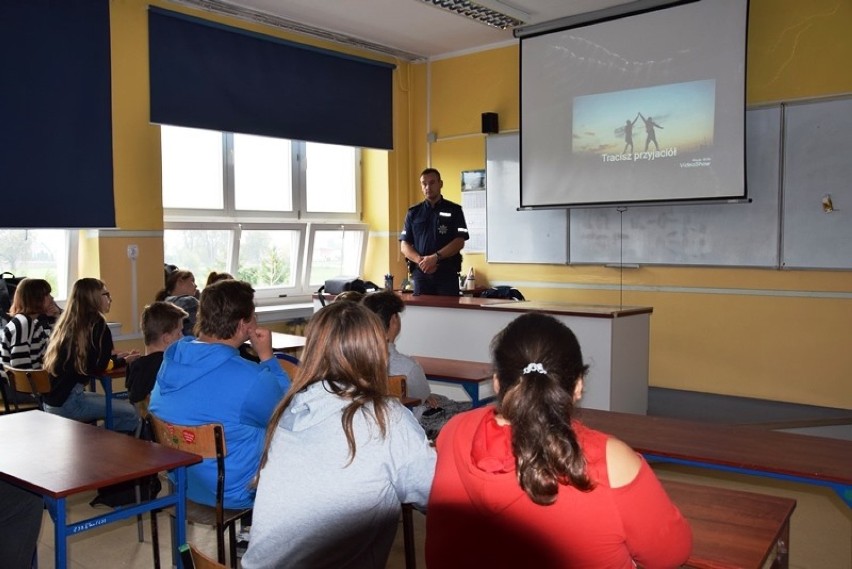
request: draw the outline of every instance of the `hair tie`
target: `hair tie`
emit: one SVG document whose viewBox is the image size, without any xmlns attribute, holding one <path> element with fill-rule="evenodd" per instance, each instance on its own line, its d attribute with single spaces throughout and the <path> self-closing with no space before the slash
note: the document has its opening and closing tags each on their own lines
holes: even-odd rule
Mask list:
<svg viewBox="0 0 852 569">
<path fill-rule="evenodd" d="M 541 363 L 529 363 L 523 370 L 523 374 L 527 374 L 533 372 L 537 372 L 542 374 L 546 374 L 547 372 Z"/>
</svg>

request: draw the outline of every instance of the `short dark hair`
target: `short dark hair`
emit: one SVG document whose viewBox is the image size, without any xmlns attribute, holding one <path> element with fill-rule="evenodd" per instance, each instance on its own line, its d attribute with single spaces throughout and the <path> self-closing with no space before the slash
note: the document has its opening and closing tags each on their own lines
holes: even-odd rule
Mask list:
<svg viewBox="0 0 852 569">
<path fill-rule="evenodd" d="M 425 169 L 421 172 L 420 177 L 422 177 L 429 174 L 433 174 L 436 175 L 439 180 L 442 180 L 440 172 L 436 169 L 431 167 Z"/>
<path fill-rule="evenodd" d="M 183 320 L 188 316 L 187 312 L 178 306 L 164 301 L 156 301 L 144 308 L 141 317 L 141 328 L 143 333 L 145 346 L 151 345 L 160 340 L 164 334 L 171 332 L 182 327 Z"/>
<path fill-rule="evenodd" d="M 364 305 L 379 316 L 387 330 L 390 326 L 390 322 L 393 315 L 401 313 L 405 309 L 405 305 L 403 301 L 397 294 L 392 291 L 379 291 L 368 295 L 361 301 Z"/>
<path fill-rule="evenodd" d="M 237 280 L 228 279 L 214 283 L 208 287 L 204 288 L 201 294 L 197 318 L 196 329 L 198 335 L 206 335 L 214 338 L 226 340 L 233 338 L 236 332 L 239 322 L 252 318 L 255 312 L 254 297 L 254 290 L 249 283 Z"/>
<path fill-rule="evenodd" d="M 221 272 L 211 271 L 208 276 L 205 286 L 209 286 L 214 283 L 223 280 L 235 278 L 229 273 L 225 272 Z"/>
</svg>

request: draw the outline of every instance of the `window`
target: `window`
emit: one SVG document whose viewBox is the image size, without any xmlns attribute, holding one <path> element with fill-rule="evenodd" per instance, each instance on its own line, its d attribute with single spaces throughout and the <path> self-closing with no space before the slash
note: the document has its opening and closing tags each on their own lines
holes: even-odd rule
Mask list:
<svg viewBox="0 0 852 569">
<path fill-rule="evenodd" d="M 76 231 L 52 229 L 0 229 L 0 268 L 19 277 L 41 278 L 48 281 L 51 285 L 53 297 L 61 300 L 67 298 L 69 283 L 76 279 L 76 275 L 70 274 L 71 266 L 69 259 L 76 255 Z"/>
<path fill-rule="evenodd" d="M 253 284 L 261 303 L 279 302 L 280 298 L 304 296 L 314 291 L 329 277 L 361 274 L 368 228 L 360 222 L 360 150 L 356 148 L 169 126 L 162 126 L 164 230 L 165 261 L 192 271 L 201 287 L 210 271 L 228 272 Z"/>
</svg>

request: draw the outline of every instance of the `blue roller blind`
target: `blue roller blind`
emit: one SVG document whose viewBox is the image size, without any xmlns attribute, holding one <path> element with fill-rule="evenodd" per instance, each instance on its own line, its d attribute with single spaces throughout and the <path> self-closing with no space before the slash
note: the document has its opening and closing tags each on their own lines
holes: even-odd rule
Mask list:
<svg viewBox="0 0 852 569">
<path fill-rule="evenodd" d="M 157 123 L 344 145 L 392 149 L 392 65 L 293 43 L 149 6 L 149 34 L 151 98 L 151 121 Z"/>
<path fill-rule="evenodd" d="M 0 100 L 4 129 L 0 144 L 0 227 L 42 228 L 115 227 L 113 184 L 109 8 L 108 0 L 1 0 L 0 5 L 0 67 L 3 75 Z"/>
</svg>

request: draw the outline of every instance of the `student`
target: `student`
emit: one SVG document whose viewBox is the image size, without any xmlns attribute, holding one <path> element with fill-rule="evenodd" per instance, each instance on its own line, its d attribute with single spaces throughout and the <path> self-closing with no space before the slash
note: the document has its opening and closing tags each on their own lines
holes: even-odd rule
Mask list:
<svg viewBox="0 0 852 569">
<path fill-rule="evenodd" d="M 209 286 L 214 283 L 223 280 L 233 279 L 234 277 L 229 273 L 225 272 L 221 272 L 211 271 L 208 276 L 206 282 L 205 287 Z"/>
<path fill-rule="evenodd" d="M 100 420 L 105 418 L 106 403 L 103 395 L 83 390 L 92 378 L 101 376 L 110 369 L 128 364 L 140 356 L 137 351 L 133 351 L 117 355 L 113 353 L 113 340 L 104 315 L 109 312 L 112 300 L 111 295 L 102 281 L 94 278 L 82 278 L 74 283 L 65 311 L 61 314 L 51 335 L 44 361 L 44 367 L 50 374 L 51 392 L 44 396 L 44 411 L 80 421 Z M 114 427 L 118 431 L 135 432 L 139 421 L 136 411 L 128 401 L 114 400 L 112 404 Z"/>
<path fill-rule="evenodd" d="M 196 321 L 199 303 L 198 296 L 198 290 L 193 273 L 187 270 L 176 269 L 167 275 L 164 288 L 157 293 L 155 300 L 173 303 L 186 311 L 188 315 L 183 324 L 183 335 L 190 336 L 194 334 L 194 328 Z"/>
<path fill-rule="evenodd" d="M 163 359 L 164 350 L 183 336 L 182 330 L 183 322 L 187 315 L 185 311 L 176 305 L 162 301 L 157 301 L 144 308 L 141 318 L 141 325 L 145 346 L 145 355 L 133 362 L 128 367 L 125 383 L 129 396 L 129 401 L 134 404 L 139 403 L 147 399 L 152 390 Z"/>
<path fill-rule="evenodd" d="M 51 286 L 45 279 L 24 278 L 16 288 L 10 313 L 12 317 L 0 335 L 0 352 L 3 366 L 21 369 L 42 369 L 44 354 L 46 350 L 51 328 L 60 312 L 51 294 Z"/>
<path fill-rule="evenodd" d="M 442 430 L 437 440 L 438 462 L 428 508 L 426 532 L 426 562 L 429 567 L 511 567 L 615 569 L 680 567 L 690 554 L 692 541 L 689 525 L 667 495 L 645 460 L 622 441 L 585 427 L 574 415 L 587 371 L 577 339 L 568 327 L 549 315 L 528 312 L 511 322 L 492 340 L 496 404 L 457 415 Z"/>
<path fill-rule="evenodd" d="M 248 283 L 235 280 L 223 280 L 205 288 L 201 294 L 197 325 L 198 337 L 185 336 L 167 348 L 151 396 L 149 410 L 163 420 L 186 425 L 195 425 L 214 422 L 223 424 L 227 448 L 224 505 L 234 509 L 251 507 L 254 501 L 254 490 L 250 486 L 258 468 L 266 427 L 275 408 L 291 384 L 274 356 L 270 331 L 257 326 L 254 302 L 254 291 Z M 187 468 L 188 498 L 201 504 L 216 506 L 217 467 L 215 457 Z M 248 340 L 261 360 L 256 363 L 240 357 L 239 347 Z"/>
<path fill-rule="evenodd" d="M 278 568 L 339 568 L 384 569 L 399 523 L 401 503 L 413 503 L 421 507 L 427 502 L 436 456 L 414 416 L 396 399 L 387 395 L 387 358 L 385 334 L 378 317 L 362 305 L 350 302 L 335 302 L 321 309 L 311 318 L 306 331 L 306 344 L 299 374 L 270 421 L 261 464 L 249 547 L 241 562 L 243 569 Z"/>
<path fill-rule="evenodd" d="M 388 375 L 404 375 L 406 379 L 407 395 L 421 400 L 423 404 L 414 409 L 415 415 L 418 419 L 426 409 L 439 407 L 438 397 L 432 395 L 428 381 L 420 364 L 410 357 L 399 352 L 394 342 L 401 332 L 401 320 L 400 315 L 406 306 L 401 298 L 391 291 L 380 291 L 366 296 L 362 301 L 365 306 L 378 315 L 385 328 L 388 350 Z"/>
</svg>

